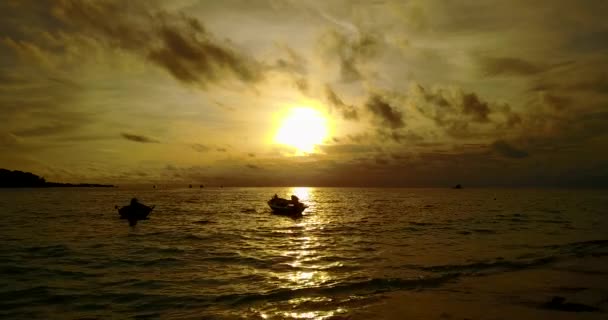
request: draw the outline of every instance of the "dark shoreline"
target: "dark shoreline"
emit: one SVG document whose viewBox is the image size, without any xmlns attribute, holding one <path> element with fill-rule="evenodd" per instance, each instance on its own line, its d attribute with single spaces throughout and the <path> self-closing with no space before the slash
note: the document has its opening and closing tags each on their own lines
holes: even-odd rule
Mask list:
<svg viewBox="0 0 608 320">
<path fill-rule="evenodd" d="M 97 188 L 112 188 L 116 186 L 112 185 L 98 184 L 86 183 L 80 183 L 76 184 L 68 183 L 48 182 L 43 178 L 29 172 L 17 171 L 18 170 L 12 171 L 5 169 L 0 169 L 0 188 L 39 188 L 62 187 L 74 187 Z"/>
<path fill-rule="evenodd" d="M 0 186 L 0 189 L 14 189 L 37 188 L 113 188 L 118 187 L 114 185 L 94 184 L 84 183 L 80 184 L 62 183 L 48 183 L 44 185 L 36 185 L 28 186 L 30 185 L 8 186 L 3 186 L 5 185 Z"/>
</svg>

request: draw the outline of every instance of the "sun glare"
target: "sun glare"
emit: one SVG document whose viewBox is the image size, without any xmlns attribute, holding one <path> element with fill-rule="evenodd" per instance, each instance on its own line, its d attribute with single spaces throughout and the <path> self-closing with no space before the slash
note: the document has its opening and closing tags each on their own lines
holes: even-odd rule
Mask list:
<svg viewBox="0 0 608 320">
<path fill-rule="evenodd" d="M 288 114 L 283 120 L 275 138 L 276 142 L 296 148 L 298 154 L 310 153 L 314 151 L 315 146 L 323 142 L 328 133 L 326 120 L 320 112 L 312 108 L 300 107 L 292 108 Z"/>
</svg>

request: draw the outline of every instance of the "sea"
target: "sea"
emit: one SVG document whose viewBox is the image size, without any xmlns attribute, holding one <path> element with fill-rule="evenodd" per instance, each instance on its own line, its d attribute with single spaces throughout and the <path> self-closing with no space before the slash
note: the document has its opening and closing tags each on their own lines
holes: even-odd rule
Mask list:
<svg viewBox="0 0 608 320">
<path fill-rule="evenodd" d="M 479 318 L 510 319 L 512 310 L 546 318 L 589 316 L 608 320 L 608 194 L 607 190 L 436 188 L 321 188 L 305 187 L 283 188 L 169 188 L 148 186 L 133 188 L 78 188 L 0 189 L 0 318 L 7 319 L 407 319 L 418 318 L 457 319 L 475 311 Z M 273 215 L 266 202 L 275 194 L 288 199 L 293 193 L 309 206 L 299 218 Z M 127 205 L 133 196 L 146 205 L 156 205 L 149 218 L 132 227 L 119 218 L 115 205 Z M 552 310 L 547 301 L 558 295 L 571 304 L 589 306 L 591 311 Z M 504 310 L 504 315 L 492 314 L 491 310 Z"/>
</svg>

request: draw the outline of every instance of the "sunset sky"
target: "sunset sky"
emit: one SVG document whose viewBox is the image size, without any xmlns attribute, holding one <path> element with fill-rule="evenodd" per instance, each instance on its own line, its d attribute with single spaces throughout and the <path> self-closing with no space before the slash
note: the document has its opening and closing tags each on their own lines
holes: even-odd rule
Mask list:
<svg viewBox="0 0 608 320">
<path fill-rule="evenodd" d="M 421 0 L 317 1 L 275 0 L 261 1 L 219 1 L 203 0 L 147 1 L 7 0 L 0 3 L 0 168 L 31 171 L 53 181 L 123 183 L 202 183 L 207 185 L 410 186 L 574 186 L 608 186 L 608 0 L 473 1 Z"/>
</svg>

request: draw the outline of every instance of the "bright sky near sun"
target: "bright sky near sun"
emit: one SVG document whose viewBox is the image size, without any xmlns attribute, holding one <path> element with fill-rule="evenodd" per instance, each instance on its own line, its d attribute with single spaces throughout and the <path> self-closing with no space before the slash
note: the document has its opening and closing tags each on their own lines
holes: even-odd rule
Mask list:
<svg viewBox="0 0 608 320">
<path fill-rule="evenodd" d="M 608 180 L 608 111 L 607 71 L 608 55 L 606 1 L 444 1 L 440 0 L 318 1 L 267 0 L 253 1 L 177 1 L 64 0 L 58 1 L 0 1 L 0 168 L 28 170 L 54 181 L 128 183 L 199 183 L 209 185 L 411 186 L 482 185 L 594 185 Z"/>
<path fill-rule="evenodd" d="M 328 135 L 327 120 L 319 111 L 311 108 L 303 107 L 295 107 L 290 109 L 288 114 L 281 122 L 276 135 L 276 142 L 296 148 L 296 155 L 302 155 L 308 153 L 312 153 L 318 145 L 322 144 Z"/>
</svg>

